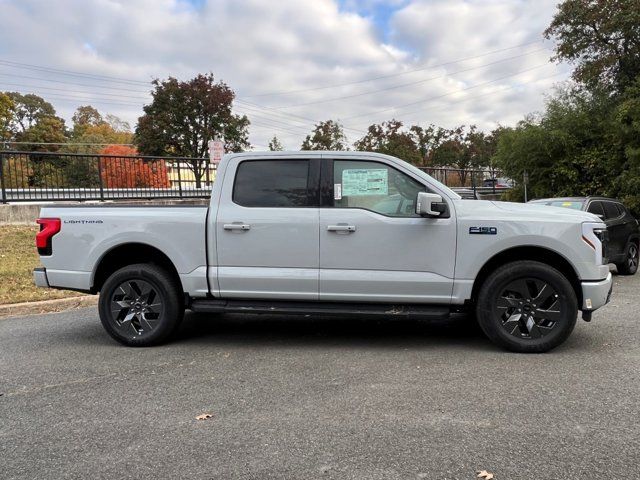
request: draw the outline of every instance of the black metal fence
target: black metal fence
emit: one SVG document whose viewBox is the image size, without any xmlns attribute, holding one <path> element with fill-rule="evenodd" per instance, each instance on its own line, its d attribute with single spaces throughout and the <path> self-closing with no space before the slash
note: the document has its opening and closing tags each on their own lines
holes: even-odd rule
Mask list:
<svg viewBox="0 0 640 480">
<path fill-rule="evenodd" d="M 207 198 L 210 194 L 210 187 L 215 178 L 216 168 L 206 159 L 199 158 L 102 155 L 40 152 L 0 151 L 0 182 L 2 203 L 35 201 L 143 199 L 162 198 Z"/>
<path fill-rule="evenodd" d="M 176 198 L 208 198 L 217 167 L 204 158 L 187 158 L 140 156 L 130 156 L 36 152 L 0 151 L 0 170 L 1 202 L 63 201 Z M 457 191 L 464 197 L 477 198 L 479 194 L 498 194 L 510 188 L 509 181 L 500 180 L 500 172 L 496 170 L 458 169 L 424 167 L 420 169 Z"/>
<path fill-rule="evenodd" d="M 439 167 L 420 167 L 420 169 L 440 182 L 456 191 L 464 197 L 473 198 L 478 198 L 479 195 L 486 195 L 491 194 L 498 195 L 503 193 L 514 186 L 514 182 L 510 179 L 502 178 L 502 171 L 495 169 L 462 169 Z"/>
</svg>

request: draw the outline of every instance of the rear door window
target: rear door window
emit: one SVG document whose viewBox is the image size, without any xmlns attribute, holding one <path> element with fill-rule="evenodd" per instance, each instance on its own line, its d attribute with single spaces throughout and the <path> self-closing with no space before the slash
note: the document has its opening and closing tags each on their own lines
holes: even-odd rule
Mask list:
<svg viewBox="0 0 640 480">
<path fill-rule="evenodd" d="M 608 202 L 602 202 L 604 207 L 605 217 L 606 220 L 614 219 L 619 217 L 621 215 L 620 214 L 616 206 L 613 202 L 610 202 L 606 201 Z"/>
<path fill-rule="evenodd" d="M 317 190 L 309 185 L 310 179 L 309 171 L 310 167 L 310 160 L 265 160 L 253 161 L 249 160 L 240 163 L 236 173 L 233 192 L 233 200 L 236 204 L 247 207 L 266 207 L 275 208 L 310 207 L 319 206 L 318 197 L 313 193 Z"/>
<path fill-rule="evenodd" d="M 596 201 L 589 203 L 588 210 L 588 212 L 591 213 L 602 216 L 604 219 L 604 211 L 602 206 L 602 202 Z"/>
</svg>

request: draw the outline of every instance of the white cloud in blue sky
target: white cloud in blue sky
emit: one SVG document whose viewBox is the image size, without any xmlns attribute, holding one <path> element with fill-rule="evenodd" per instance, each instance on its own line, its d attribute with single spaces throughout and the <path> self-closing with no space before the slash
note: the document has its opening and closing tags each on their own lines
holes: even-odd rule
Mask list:
<svg viewBox="0 0 640 480">
<path fill-rule="evenodd" d="M 236 111 L 246 113 L 252 121 L 251 141 L 260 148 L 276 133 L 290 149 L 297 149 L 314 122 L 331 118 L 342 120 L 352 141 L 356 140 L 370 123 L 395 118 L 421 124 L 433 123 L 447 127 L 472 123 L 486 129 L 512 124 L 543 105 L 543 96 L 555 83 L 568 77 L 568 68 L 549 63 L 551 45 L 540 36 L 554 13 L 556 0 L 315 0 L 311 1 L 287 0 L 99 0 L 0 0 L 0 90 L 34 91 L 51 101 L 67 120 L 79 104 L 91 103 L 103 111 L 117 114 L 134 125 L 148 96 L 149 86 L 124 80 L 145 81 L 170 75 L 183 79 L 209 70 L 237 91 Z M 121 80 L 68 75 L 19 67 L 5 61 L 51 67 L 66 71 L 115 77 Z"/>
</svg>

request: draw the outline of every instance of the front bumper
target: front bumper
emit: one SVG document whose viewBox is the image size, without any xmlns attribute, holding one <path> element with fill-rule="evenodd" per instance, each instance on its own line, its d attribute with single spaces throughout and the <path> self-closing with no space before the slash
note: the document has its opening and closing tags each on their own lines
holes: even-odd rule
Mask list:
<svg viewBox="0 0 640 480">
<path fill-rule="evenodd" d="M 39 267 L 34 269 L 33 274 L 35 284 L 37 287 L 48 288 L 50 287 L 47 276 L 45 267 Z"/>
<path fill-rule="evenodd" d="M 609 302 L 613 283 L 612 278 L 612 274 L 609 272 L 605 280 L 590 282 L 581 282 L 583 302 L 581 310 L 586 311 L 593 311 L 603 306 Z"/>
</svg>

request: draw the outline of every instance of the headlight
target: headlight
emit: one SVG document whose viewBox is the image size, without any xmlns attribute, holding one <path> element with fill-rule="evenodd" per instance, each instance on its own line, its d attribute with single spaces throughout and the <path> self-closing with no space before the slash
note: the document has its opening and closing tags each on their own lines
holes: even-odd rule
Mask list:
<svg viewBox="0 0 640 480">
<path fill-rule="evenodd" d="M 596 223 L 586 222 L 582 224 L 582 240 L 594 250 L 596 266 L 606 263 L 606 249 L 608 241 L 608 234 L 605 223 Z"/>
</svg>

